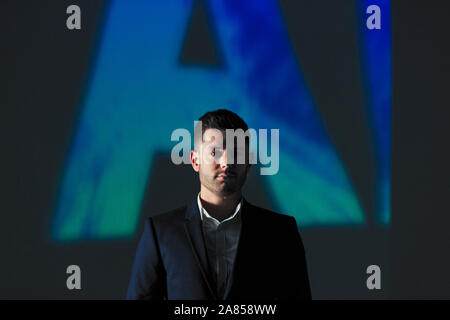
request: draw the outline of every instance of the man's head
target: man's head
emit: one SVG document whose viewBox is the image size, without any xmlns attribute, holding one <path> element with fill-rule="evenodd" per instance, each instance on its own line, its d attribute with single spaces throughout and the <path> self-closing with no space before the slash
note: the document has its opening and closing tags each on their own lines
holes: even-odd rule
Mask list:
<svg viewBox="0 0 450 320">
<path fill-rule="evenodd" d="M 233 137 L 233 150 L 227 150 L 227 136 L 226 129 L 233 129 L 237 134 L 247 132 L 248 127 L 244 120 L 234 113 L 228 110 L 221 109 L 212 112 L 208 112 L 198 119 L 200 121 L 195 129 L 200 133 L 196 138 L 195 145 L 195 150 L 191 151 L 191 163 L 195 171 L 199 173 L 200 182 L 203 187 L 220 196 L 226 196 L 234 193 L 240 191 L 246 180 L 247 174 L 250 168 L 249 159 L 249 138 L 243 138 L 240 142 L 238 137 Z M 243 161 L 239 161 L 242 154 L 244 157 Z"/>
</svg>

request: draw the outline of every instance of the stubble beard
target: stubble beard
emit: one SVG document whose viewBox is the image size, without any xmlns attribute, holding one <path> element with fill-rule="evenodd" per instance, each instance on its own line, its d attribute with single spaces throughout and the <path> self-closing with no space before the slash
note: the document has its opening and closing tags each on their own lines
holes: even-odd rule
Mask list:
<svg viewBox="0 0 450 320">
<path fill-rule="evenodd" d="M 236 175 L 234 178 L 230 179 L 232 181 L 220 181 L 216 179 L 215 175 L 211 176 L 205 175 L 200 171 L 199 175 L 200 179 L 200 183 L 209 190 L 214 193 L 221 196 L 227 196 L 236 192 L 240 190 L 245 182 L 245 177 L 240 177 Z"/>
</svg>

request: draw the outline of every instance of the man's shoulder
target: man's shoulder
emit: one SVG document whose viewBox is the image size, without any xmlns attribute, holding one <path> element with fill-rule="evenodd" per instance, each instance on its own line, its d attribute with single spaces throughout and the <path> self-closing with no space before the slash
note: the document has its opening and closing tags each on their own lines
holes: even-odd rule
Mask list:
<svg viewBox="0 0 450 320">
<path fill-rule="evenodd" d="M 163 224 L 167 222 L 171 223 L 175 223 L 173 222 L 179 220 L 181 221 L 184 220 L 185 214 L 187 207 L 187 205 L 185 205 L 174 209 L 160 213 L 157 214 L 147 218 L 147 220 L 152 220 L 154 223 Z"/>
<path fill-rule="evenodd" d="M 295 218 L 293 216 L 286 214 L 280 213 L 261 207 L 248 203 L 250 210 L 257 215 L 257 219 L 263 222 L 270 223 L 283 223 L 281 224 L 295 222 Z"/>
</svg>

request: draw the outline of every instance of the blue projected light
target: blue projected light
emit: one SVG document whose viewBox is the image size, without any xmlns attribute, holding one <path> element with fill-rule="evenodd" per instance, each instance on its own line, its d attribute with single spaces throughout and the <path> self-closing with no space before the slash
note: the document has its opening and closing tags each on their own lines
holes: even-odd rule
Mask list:
<svg viewBox="0 0 450 320">
<path fill-rule="evenodd" d="M 208 2 L 212 20 L 215 24 L 221 55 L 226 63 L 225 68 L 186 67 L 178 61 L 194 1 L 112 1 L 108 10 L 98 54 L 64 173 L 52 228 L 52 238 L 59 241 L 86 239 L 101 239 L 134 236 L 153 158 L 158 150 L 167 150 L 167 155 L 175 144 L 169 140 L 175 128 L 192 128 L 194 120 L 207 111 L 223 107 L 236 111 L 253 128 L 280 128 L 280 166 L 278 174 L 267 178 L 271 194 L 280 212 L 293 215 L 301 226 L 330 225 L 359 225 L 364 223 L 364 215 L 350 181 L 333 145 L 325 130 L 290 43 L 278 2 L 274 0 L 242 1 L 221 0 Z"/>
<path fill-rule="evenodd" d="M 391 37 L 391 17 L 390 0 L 362 0 L 357 8 L 360 19 L 359 27 L 362 77 L 365 91 L 365 101 L 370 119 L 369 124 L 372 134 L 373 143 L 376 155 L 375 208 L 377 220 L 384 225 L 388 225 L 390 221 L 390 167 L 391 145 L 391 115 L 392 93 L 392 67 L 391 54 L 392 50 Z M 376 5 L 380 10 L 380 29 L 369 29 L 366 25 L 366 18 L 371 14 L 366 12 L 367 8 L 372 5 Z"/>
</svg>

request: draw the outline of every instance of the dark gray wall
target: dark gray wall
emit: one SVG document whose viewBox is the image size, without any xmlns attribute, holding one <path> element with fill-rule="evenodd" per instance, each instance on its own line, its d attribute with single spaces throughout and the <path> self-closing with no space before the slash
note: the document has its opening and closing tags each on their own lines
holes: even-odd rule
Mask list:
<svg viewBox="0 0 450 320">
<path fill-rule="evenodd" d="M 281 6 L 294 48 L 331 137 L 337 145 L 355 187 L 368 216 L 368 225 L 354 228 L 313 228 L 301 230 L 307 252 L 313 297 L 338 299 L 355 298 L 449 298 L 450 240 L 450 179 L 447 167 L 450 162 L 450 100 L 448 94 L 450 67 L 449 27 L 446 21 L 450 7 L 446 1 L 392 1 L 393 52 L 392 220 L 390 228 L 379 228 L 371 219 L 373 173 L 370 152 L 365 142 L 368 134 L 365 127 L 356 43 L 354 1 L 326 1 L 327 6 L 315 1 L 281 1 Z M 0 272 L 0 298 L 37 299 L 124 298 L 137 238 L 102 242 L 52 243 L 49 238 L 50 217 L 61 172 L 89 74 L 89 66 L 95 57 L 95 40 L 102 25 L 102 12 L 108 7 L 105 1 L 61 1 L 36 2 L 4 1 L 0 2 L 0 31 L 2 42 L 0 54 L 1 129 Z M 165 189 L 177 194 L 170 206 L 181 205 L 195 195 L 198 185 L 192 172 L 173 166 L 167 167 L 165 155 L 161 154 L 152 169 L 141 221 L 144 217 L 167 209 Z M 65 29 L 65 9 L 74 2 L 83 8 L 83 28 L 75 33 Z M 258 176 L 252 175 L 247 190 L 249 200 L 270 208 L 270 200 Z M 65 286 L 66 278 L 65 269 L 70 263 L 82 266 L 83 291 L 68 291 Z M 379 264 L 382 270 L 382 290 L 373 292 L 365 287 L 365 268 L 371 264 Z M 175 174 L 193 183 L 188 189 L 166 183 L 165 174 Z M 153 181 L 162 182 L 158 195 Z"/>
</svg>

